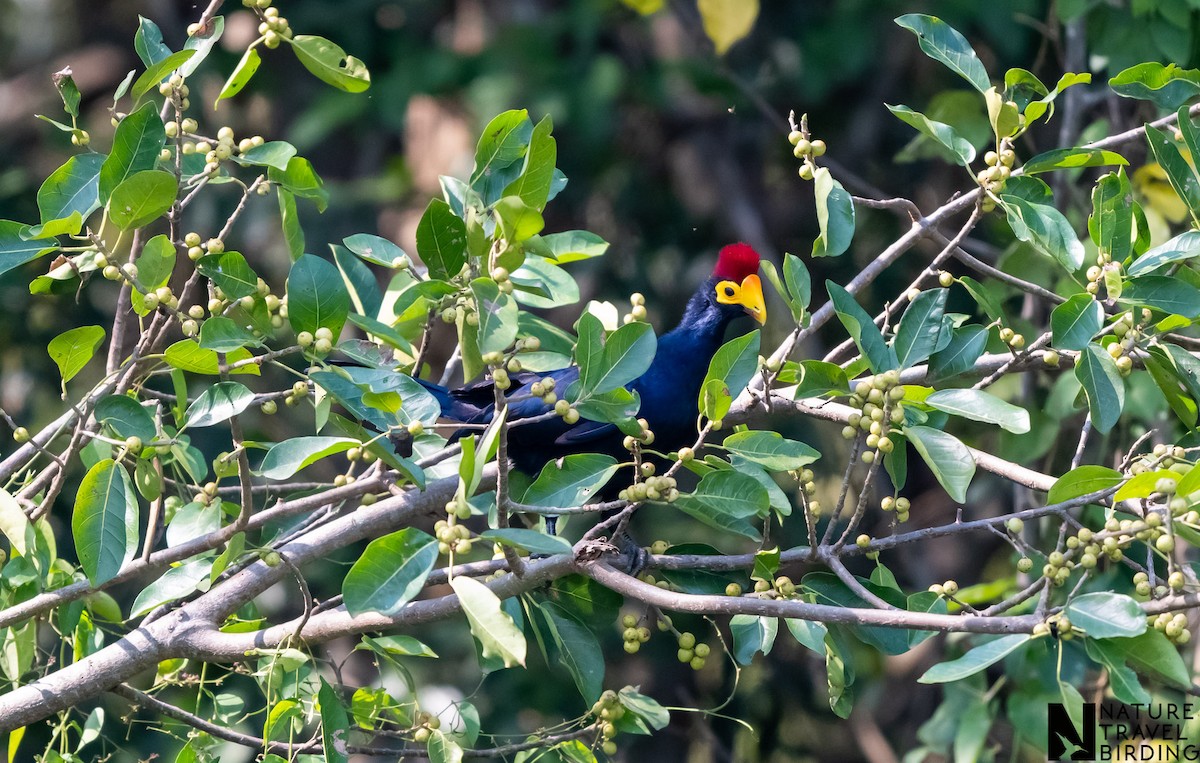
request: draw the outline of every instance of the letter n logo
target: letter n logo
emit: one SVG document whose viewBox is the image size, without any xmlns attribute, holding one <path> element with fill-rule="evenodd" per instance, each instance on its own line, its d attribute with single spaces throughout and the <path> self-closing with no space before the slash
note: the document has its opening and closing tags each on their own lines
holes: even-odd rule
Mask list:
<svg viewBox="0 0 1200 763">
<path fill-rule="evenodd" d="M 1063 703 L 1048 703 L 1048 758 L 1052 761 L 1094 761 L 1096 749 L 1096 704 L 1086 702 L 1083 707 L 1082 729 L 1076 729 Z"/>
</svg>

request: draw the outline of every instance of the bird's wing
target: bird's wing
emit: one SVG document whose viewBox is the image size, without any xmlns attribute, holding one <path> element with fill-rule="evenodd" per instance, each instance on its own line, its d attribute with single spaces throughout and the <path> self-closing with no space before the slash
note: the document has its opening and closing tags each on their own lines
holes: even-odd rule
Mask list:
<svg viewBox="0 0 1200 763">
<path fill-rule="evenodd" d="M 614 424 L 587 420 L 582 420 L 572 426 L 555 440 L 555 445 L 566 446 L 590 443 L 603 439 L 620 435 L 620 431 Z"/>
</svg>

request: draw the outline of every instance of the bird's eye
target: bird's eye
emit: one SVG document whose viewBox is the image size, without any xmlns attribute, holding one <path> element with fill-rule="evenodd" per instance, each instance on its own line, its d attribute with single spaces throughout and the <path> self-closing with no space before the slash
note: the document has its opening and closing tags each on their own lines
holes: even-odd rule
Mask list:
<svg viewBox="0 0 1200 763">
<path fill-rule="evenodd" d="M 735 290 L 730 286 L 726 286 L 724 289 L 725 296 L 728 298 L 732 298 L 735 294 Z"/>
</svg>

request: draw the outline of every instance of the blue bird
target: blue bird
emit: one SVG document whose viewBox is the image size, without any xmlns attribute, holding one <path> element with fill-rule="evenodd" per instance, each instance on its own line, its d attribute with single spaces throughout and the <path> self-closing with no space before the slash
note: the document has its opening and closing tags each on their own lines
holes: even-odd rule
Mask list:
<svg viewBox="0 0 1200 763">
<path fill-rule="evenodd" d="M 656 356 L 644 374 L 627 385 L 641 400 L 639 416 L 645 419 L 655 436 L 654 448 L 667 453 L 692 444 L 697 436 L 698 396 L 710 362 L 722 344 L 729 323 L 746 314 L 761 324 L 766 320 L 765 300 L 759 275 L 760 258 L 753 248 L 741 242 L 723 247 L 711 275 L 693 294 L 677 327 L 658 339 Z M 623 447 L 624 434 L 613 424 L 582 419 L 570 424 L 558 416 L 509 429 L 509 454 L 514 468 L 535 477 L 546 463 L 569 454 L 585 452 L 605 453 L 621 460 L 628 456 Z M 495 387 L 490 378 L 452 390 L 426 381 L 419 382 L 439 401 L 444 419 L 476 425 L 490 423 L 495 412 Z M 554 408 L 531 394 L 530 385 L 548 376 L 555 380 L 555 390 L 563 391 L 579 378 L 579 367 L 573 366 L 542 374 L 526 372 L 511 374 L 511 387 L 505 392 L 507 398 L 522 398 L 509 405 L 508 422 L 515 422 L 548 413 Z"/>
</svg>

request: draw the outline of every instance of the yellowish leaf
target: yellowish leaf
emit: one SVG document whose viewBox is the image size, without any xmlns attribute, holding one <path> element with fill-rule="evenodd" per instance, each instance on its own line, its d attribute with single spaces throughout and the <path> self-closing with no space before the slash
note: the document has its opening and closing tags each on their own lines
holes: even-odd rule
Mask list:
<svg viewBox="0 0 1200 763">
<path fill-rule="evenodd" d="M 623 4 L 642 15 L 650 15 L 664 8 L 665 0 L 622 0 Z"/>
<path fill-rule="evenodd" d="M 702 18 L 704 30 L 713 43 L 718 55 L 723 55 L 737 42 L 749 34 L 759 13 L 759 0 L 696 0 Z"/>
<path fill-rule="evenodd" d="M 1166 174 L 1162 167 L 1155 162 L 1151 162 L 1135 170 L 1132 177 L 1132 184 L 1143 200 L 1144 206 L 1153 210 L 1172 222 L 1177 224 L 1182 222 L 1187 216 L 1188 212 L 1186 204 L 1176 193 L 1168 181 Z"/>
</svg>

